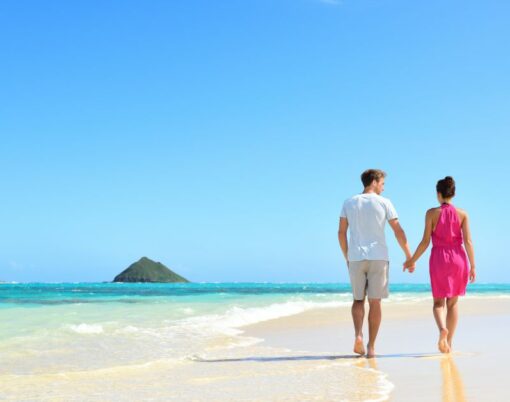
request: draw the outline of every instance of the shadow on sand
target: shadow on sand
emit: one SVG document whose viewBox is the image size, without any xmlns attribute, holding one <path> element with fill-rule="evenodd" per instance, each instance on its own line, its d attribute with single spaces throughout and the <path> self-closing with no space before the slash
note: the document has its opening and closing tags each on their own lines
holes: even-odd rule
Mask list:
<svg viewBox="0 0 510 402">
<path fill-rule="evenodd" d="M 218 362 L 234 362 L 251 361 L 260 362 L 283 361 L 319 360 L 327 360 L 350 359 L 355 360 L 367 358 L 363 356 L 353 355 L 304 355 L 300 356 L 276 356 L 266 357 L 262 356 L 252 357 L 254 356 L 239 358 L 213 359 L 206 359 L 194 356 L 191 360 L 199 362 L 207 362 L 211 363 Z M 441 356 L 440 354 L 422 353 L 413 353 L 407 354 L 397 354 L 377 355 L 375 359 L 388 358 L 420 358 L 437 357 Z M 366 360 L 372 360 L 371 358 Z"/>
</svg>

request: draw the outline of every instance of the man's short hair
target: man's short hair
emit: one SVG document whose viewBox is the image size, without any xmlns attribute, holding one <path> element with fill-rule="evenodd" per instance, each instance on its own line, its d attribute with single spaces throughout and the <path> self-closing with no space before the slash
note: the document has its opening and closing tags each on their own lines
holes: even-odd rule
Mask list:
<svg viewBox="0 0 510 402">
<path fill-rule="evenodd" d="M 364 171 L 361 175 L 361 180 L 365 188 L 369 186 L 374 180 L 378 182 L 382 178 L 386 177 L 386 173 L 384 171 L 377 169 L 369 169 Z"/>
</svg>

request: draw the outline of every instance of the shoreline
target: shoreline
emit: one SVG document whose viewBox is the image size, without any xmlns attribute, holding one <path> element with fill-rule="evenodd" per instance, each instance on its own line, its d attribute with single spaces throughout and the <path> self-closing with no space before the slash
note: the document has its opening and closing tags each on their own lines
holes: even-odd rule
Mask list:
<svg viewBox="0 0 510 402">
<path fill-rule="evenodd" d="M 436 347 L 438 332 L 432 313 L 432 301 L 420 301 L 406 304 L 398 302 L 383 302 L 383 318 L 376 345 L 376 359 L 357 357 L 352 351 L 354 337 L 349 306 L 320 308 L 241 327 L 244 336 L 255 337 L 264 340 L 258 345 L 288 349 L 297 354 L 304 353 L 322 354 L 335 358 L 349 358 L 357 366 L 376 370 L 384 374 L 394 387 L 386 400 L 395 401 L 487 401 L 502 401 L 506 400 L 505 380 L 506 362 L 510 357 L 510 347 L 506 344 L 510 326 L 510 299 L 494 297 L 467 297 L 459 299 L 459 322 L 454 339 L 453 352 L 447 356 L 439 353 Z M 487 336 L 485 328 L 495 328 L 495 333 L 490 342 L 483 342 Z M 368 332 L 365 317 L 364 333 L 366 342 Z M 500 346 L 495 350 L 494 345 Z"/>
<path fill-rule="evenodd" d="M 222 299 L 205 298 L 193 304 L 185 299 L 178 305 L 175 299 L 165 299 L 163 303 L 69 303 L 61 296 L 62 304 L 40 304 L 40 309 L 21 304 L 14 309 L 2 311 L 7 330 L 29 328 L 30 332 L 14 331 L 0 349 L 6 363 L 0 375 L 2 386 L 0 399 L 21 400 L 90 400 L 99 395 L 108 400 L 168 400 L 288 401 L 450 401 L 477 400 L 504 401 L 506 395 L 504 390 L 506 361 L 510 356 L 506 341 L 510 326 L 510 294 L 491 295 L 469 294 L 459 300 L 460 314 L 459 328 L 454 340 L 455 353 L 447 358 L 436 351 L 437 331 L 432 315 L 432 297 L 424 293 L 395 293 L 383 301 L 383 320 L 376 346 L 377 359 L 360 358 L 352 353 L 353 333 L 350 310 L 352 298 L 344 294 L 298 295 L 261 297 L 256 291 L 252 297 L 235 294 L 224 303 Z M 493 329 L 494 335 L 487 342 L 487 329 Z"/>
</svg>

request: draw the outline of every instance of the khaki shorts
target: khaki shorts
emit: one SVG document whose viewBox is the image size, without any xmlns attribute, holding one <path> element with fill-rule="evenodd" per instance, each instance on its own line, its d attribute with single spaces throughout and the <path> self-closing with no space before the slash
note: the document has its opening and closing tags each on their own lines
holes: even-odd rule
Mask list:
<svg viewBox="0 0 510 402">
<path fill-rule="evenodd" d="M 354 300 L 363 300 L 367 294 L 369 299 L 380 299 L 388 297 L 388 277 L 389 265 L 388 261 L 380 260 L 364 260 L 360 261 L 351 261 L 348 263 L 350 279 Z"/>
</svg>

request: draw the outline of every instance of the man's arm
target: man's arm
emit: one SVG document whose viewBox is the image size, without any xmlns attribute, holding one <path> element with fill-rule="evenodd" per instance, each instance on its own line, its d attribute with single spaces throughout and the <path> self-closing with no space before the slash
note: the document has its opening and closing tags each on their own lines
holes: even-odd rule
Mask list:
<svg viewBox="0 0 510 402">
<path fill-rule="evenodd" d="M 348 264 L 348 247 L 347 236 L 348 222 L 347 218 L 341 216 L 339 224 L 338 237 L 339 243 L 345 259 Z"/>
<path fill-rule="evenodd" d="M 411 254 L 410 250 L 405 233 L 398 220 L 398 218 L 396 218 L 388 221 L 390 225 L 394 232 L 396 238 L 406 257 L 406 260 L 409 260 L 411 258 Z M 410 272 L 413 272 L 412 271 L 413 267 L 410 267 Z"/>
</svg>

